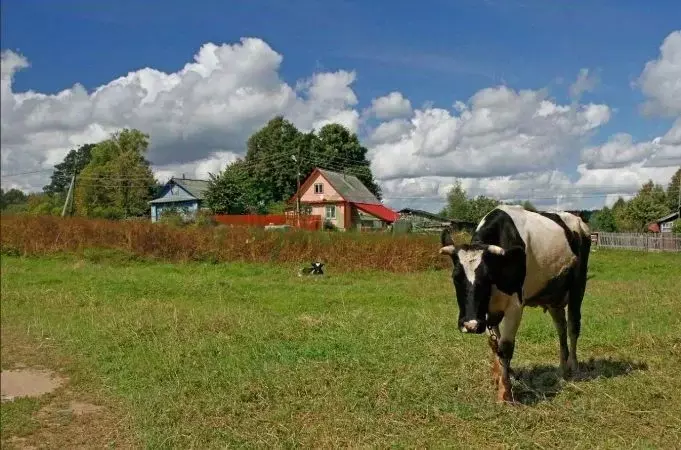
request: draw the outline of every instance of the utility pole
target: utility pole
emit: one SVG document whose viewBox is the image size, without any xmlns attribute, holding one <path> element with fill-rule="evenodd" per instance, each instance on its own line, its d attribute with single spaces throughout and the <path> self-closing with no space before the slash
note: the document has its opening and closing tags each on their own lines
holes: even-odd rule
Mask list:
<svg viewBox="0 0 681 450">
<path fill-rule="evenodd" d="M 296 199 L 296 208 L 297 226 L 300 227 L 301 202 L 301 195 L 300 191 L 301 185 L 300 176 L 301 178 L 300 163 L 300 148 L 298 148 L 297 155 L 292 155 L 293 160 L 296 162 L 297 184 Z"/>
<path fill-rule="evenodd" d="M 67 195 L 63 208 L 61 216 L 64 217 L 66 213 L 67 207 L 69 203 L 69 201 L 72 197 L 73 190 L 75 182 L 75 175 L 76 177 L 75 171 L 75 167 L 72 176 L 71 181 Z"/>
</svg>

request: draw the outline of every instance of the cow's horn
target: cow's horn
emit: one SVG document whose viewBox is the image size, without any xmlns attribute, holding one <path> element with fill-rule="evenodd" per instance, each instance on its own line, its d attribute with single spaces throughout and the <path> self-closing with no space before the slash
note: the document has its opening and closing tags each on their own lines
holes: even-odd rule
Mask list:
<svg viewBox="0 0 681 450">
<path fill-rule="evenodd" d="M 505 253 L 504 249 L 498 246 L 494 245 L 489 245 L 487 248 L 488 251 L 493 254 L 500 255 L 504 255 Z"/>
<path fill-rule="evenodd" d="M 446 254 L 451 255 L 453 254 L 455 250 L 455 246 L 453 245 L 449 245 L 442 247 L 439 252 L 441 254 Z"/>
</svg>

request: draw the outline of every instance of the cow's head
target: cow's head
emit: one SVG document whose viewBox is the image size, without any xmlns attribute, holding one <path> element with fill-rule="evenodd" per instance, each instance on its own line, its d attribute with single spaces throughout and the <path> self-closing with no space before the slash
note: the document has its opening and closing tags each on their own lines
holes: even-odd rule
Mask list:
<svg viewBox="0 0 681 450">
<path fill-rule="evenodd" d="M 439 253 L 451 256 L 453 264 L 452 277 L 459 309 L 458 327 L 461 332 L 478 334 L 484 332 L 487 324 L 489 304 L 493 285 L 505 293 L 510 294 L 517 292 L 521 289 L 525 274 L 525 256 L 524 249 L 520 247 L 505 249 L 498 246 L 478 243 L 458 245 L 454 244 L 448 231 L 446 229 L 441 236 L 442 246 Z"/>
</svg>

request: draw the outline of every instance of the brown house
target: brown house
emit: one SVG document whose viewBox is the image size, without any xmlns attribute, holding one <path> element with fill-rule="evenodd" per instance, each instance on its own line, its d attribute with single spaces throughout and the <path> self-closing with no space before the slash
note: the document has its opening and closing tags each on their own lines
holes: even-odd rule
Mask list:
<svg viewBox="0 0 681 450">
<path fill-rule="evenodd" d="M 300 196 L 301 212 L 321 216 L 324 222 L 342 230 L 356 229 L 363 230 L 371 229 L 375 230 L 384 228 L 398 219 L 398 214 L 380 202 L 357 177 L 323 169 L 316 168 L 308 178 L 301 185 L 300 189 L 289 201 L 290 209 L 294 212 L 298 196 Z"/>
</svg>

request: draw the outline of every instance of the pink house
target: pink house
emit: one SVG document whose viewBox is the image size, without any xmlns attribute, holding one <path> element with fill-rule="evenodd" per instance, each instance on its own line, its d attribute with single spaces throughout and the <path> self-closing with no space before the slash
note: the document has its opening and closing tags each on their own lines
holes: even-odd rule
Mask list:
<svg viewBox="0 0 681 450">
<path fill-rule="evenodd" d="M 363 230 L 370 229 L 381 229 L 397 220 L 398 214 L 394 211 L 384 206 L 366 187 L 357 177 L 322 169 L 316 168 L 308 178 L 301 185 L 300 190 L 288 201 L 295 207 L 297 196 L 300 194 L 301 210 L 309 214 L 321 216 L 323 221 L 342 230 L 357 229 Z"/>
</svg>

